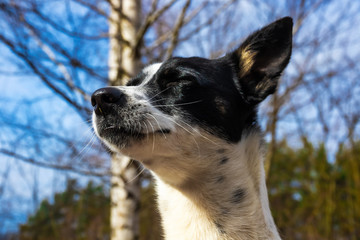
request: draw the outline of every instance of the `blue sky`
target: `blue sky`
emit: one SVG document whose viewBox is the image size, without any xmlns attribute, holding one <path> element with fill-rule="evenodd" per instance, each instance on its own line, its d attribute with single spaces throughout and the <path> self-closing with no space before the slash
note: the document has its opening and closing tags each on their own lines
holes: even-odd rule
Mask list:
<svg viewBox="0 0 360 240">
<path fill-rule="evenodd" d="M 15 149 L 17 153 L 29 156 L 37 156 L 37 151 L 41 150 L 42 155 L 38 160 L 47 160 L 60 157 L 62 161 L 82 167 L 88 167 L 82 158 L 90 158 L 98 152 L 90 146 L 98 146 L 90 128 L 89 117 L 82 118 L 52 91 L 9 51 L 7 47 L 0 43 L 0 85 L 3 92 L 0 97 L 0 148 Z M 75 177 L 85 182 L 90 178 L 73 173 L 37 167 L 0 154 L 0 187 L 4 183 L 4 190 L 0 197 L 0 232 L 9 232 L 17 229 L 17 223 L 25 221 L 27 214 L 32 213 L 38 202 L 33 202 L 34 185 L 38 187 L 38 201 L 46 197 L 51 198 L 52 194 L 63 189 L 65 180 L 70 177 Z M 205 57 L 215 48 L 225 51 L 230 43 L 239 43 L 246 35 L 279 16 L 288 15 L 280 8 L 286 1 L 279 1 L 279 8 L 269 9 L 266 1 L 256 6 L 247 1 L 240 1 L 236 8 L 230 10 L 234 21 L 230 21 L 230 29 L 221 29 L 221 23 L 226 20 L 225 16 L 217 18 L 217 25 L 198 34 L 196 38 L 179 45 L 175 53 L 179 56 L 188 56 L 199 55 Z M 341 67 L 344 54 L 358 60 L 360 55 L 359 33 L 360 13 L 349 21 L 334 22 L 339 11 L 345 7 L 347 2 L 335 2 L 328 6 L 325 11 L 312 14 L 305 24 L 306 28 L 299 37 L 299 42 L 304 42 L 317 34 L 321 33 L 316 26 L 323 24 L 323 31 L 327 31 L 339 23 L 344 31 L 330 41 L 320 43 L 317 58 L 311 58 L 306 66 L 312 74 L 324 72 L 331 68 Z M 96 66 L 100 74 L 106 77 L 108 42 L 106 38 L 98 41 L 85 41 L 78 38 L 70 39 L 50 27 L 44 31 L 45 37 L 51 38 L 66 47 L 67 51 L 80 59 L 89 66 Z M 92 35 L 107 31 L 106 19 L 99 17 L 92 21 L 82 22 L 83 17 L 87 12 L 79 6 L 72 6 L 73 16 L 67 15 L 64 10 L 68 8 L 60 1 L 56 1 L 44 6 L 44 12 L 51 11 L 51 17 L 60 21 L 63 26 L 75 31 L 81 29 L 82 33 Z M 303 129 L 315 143 L 322 140 L 321 124 L 313 119 L 317 117 L 316 105 L 306 105 L 296 113 L 304 122 Z M 35 137 L 23 130 L 10 127 L 14 123 L 41 130 L 45 130 L 67 139 L 76 139 L 75 144 L 81 153 L 73 156 L 67 145 L 61 144 L 54 138 L 47 138 L 41 135 Z M 289 114 L 279 125 L 278 133 L 280 138 L 285 137 L 295 146 L 300 146 L 297 131 L 299 126 L 296 122 L 296 116 Z M 333 111 L 325 115 L 329 118 L 334 136 L 328 140 L 327 145 L 331 152 L 335 152 L 339 140 L 344 141 L 345 128 L 337 112 Z M 70 72 L 88 94 L 106 83 L 78 69 Z M 354 84 L 352 95 L 359 96 L 358 71 L 341 73 L 341 80 L 332 80 L 333 88 L 349 87 L 348 82 Z M 304 47 L 301 52 L 294 52 L 292 61 L 284 77 L 293 75 L 304 61 L 305 57 L 313 49 Z M 302 88 L 292 96 L 296 104 L 310 97 L 306 89 Z M 0 26 L 6 34 L 10 34 L 10 30 L 0 16 Z M 359 101 L 358 97 L 348 104 L 353 110 L 357 110 Z M 269 108 L 270 99 L 261 106 L 261 112 L 266 112 Z M 324 110 L 330 111 L 331 107 L 324 96 Z M 101 157 L 108 166 L 106 154 L 102 153 Z M 349 16 L 359 8 L 348 9 Z M 41 50 L 32 52 L 43 56 Z M 346 40 L 352 44 L 346 45 L 341 43 Z M 266 121 L 261 121 L 262 127 L 265 128 Z M 91 108 L 90 103 L 82 102 L 86 106 Z M 198 19 L 205 19 L 206 13 Z M 65 60 L 58 54 L 58 60 Z M 320 87 L 317 94 L 323 94 Z M 73 99 L 81 99 L 77 94 Z M 359 127 L 355 130 L 359 137 Z M 61 74 L 55 68 L 54 73 Z M 36 41 L 31 42 L 36 48 Z M 70 26 L 69 21 L 76 24 Z M 152 37 L 151 31 L 147 38 Z M 195 27 L 191 24 L 188 29 Z M 346 86 L 341 85 L 343 80 Z M 45 65 L 51 63 L 44 61 Z M 34 22 L 40 21 L 34 18 Z M 284 78 L 284 84 L 288 84 Z"/>
</svg>

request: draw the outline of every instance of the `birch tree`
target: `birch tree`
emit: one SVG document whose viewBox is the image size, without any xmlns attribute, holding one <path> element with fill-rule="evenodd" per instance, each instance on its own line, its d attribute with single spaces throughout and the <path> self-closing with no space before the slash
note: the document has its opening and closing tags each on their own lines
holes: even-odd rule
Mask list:
<svg viewBox="0 0 360 240">
<path fill-rule="evenodd" d="M 125 84 L 128 79 L 134 76 L 139 69 L 140 62 L 139 55 L 133 52 L 135 44 L 136 37 L 141 19 L 141 4 L 140 0 L 110 0 L 109 31 L 110 38 L 109 67 L 109 85 L 116 86 Z M 139 234 L 138 215 L 140 192 L 140 180 L 137 176 L 139 173 L 139 165 L 132 161 L 128 157 L 112 154 L 111 159 L 111 216 L 110 220 L 111 230 L 111 239 L 137 239 Z"/>
<path fill-rule="evenodd" d="M 0 3 L 0 10 L 3 14 L 1 20 L 5 30 L 0 36 L 0 42 L 12 53 L 12 60 L 19 69 L 25 69 L 29 77 L 39 79 L 57 99 L 69 106 L 82 119 L 86 121 L 90 116 L 89 101 L 92 91 L 101 86 L 108 85 L 123 85 L 129 79 L 134 76 L 141 66 L 171 57 L 181 44 L 195 38 L 200 34 L 206 34 L 217 18 L 225 16 L 228 9 L 237 1 L 231 0 L 220 2 L 199 2 L 168 0 L 170 1 L 145 1 L 126 0 L 90 1 L 76 0 L 63 2 L 41 2 L 29 0 L 20 2 L 9 0 Z M 71 134 L 72 130 L 66 131 L 66 126 L 53 125 L 54 121 L 47 123 L 44 115 L 27 115 L 33 119 L 23 123 L 22 118 L 4 111 L 4 115 L 9 117 L 3 119 L 12 135 L 27 136 L 31 141 L 17 141 L 18 151 L 14 149 L 16 140 L 3 144 L 0 150 L 1 154 L 27 164 L 64 172 L 71 172 L 85 176 L 97 176 L 106 180 L 109 176 L 111 180 L 111 197 L 112 201 L 111 218 L 112 239 L 138 239 L 138 219 L 137 212 L 139 208 L 140 166 L 130 159 L 112 154 L 110 164 L 106 164 L 106 157 L 101 153 L 102 149 L 96 142 L 76 141 L 76 134 Z M 109 69 L 107 78 L 104 69 L 104 47 L 103 41 L 108 39 L 109 43 L 108 62 L 107 67 Z M 21 104 L 28 111 L 33 108 L 38 109 L 40 105 L 35 101 L 28 106 Z M 46 147 L 50 139 L 58 146 L 51 150 Z M 46 114 L 54 112 L 52 107 L 47 107 Z M 87 147 L 84 152 L 84 145 L 92 145 L 91 150 Z M 53 151 L 51 159 L 47 156 L 49 152 Z M 88 88 L 92 82 L 94 87 Z M 54 10 L 49 15 L 49 9 Z M 62 129 L 58 134 L 56 129 Z"/>
<path fill-rule="evenodd" d="M 359 20 L 359 2 L 347 0 L 341 4 L 336 1 L 310 0 L 306 1 L 238 1 L 234 0 L 214 1 L 182 0 L 70 0 L 66 1 L 2 0 L 0 4 L 0 45 L 3 62 L 11 62 L 15 72 L 8 71 L 6 63 L 0 66 L 0 82 L 4 83 L 16 75 L 24 76 L 22 83 L 35 83 L 40 84 L 28 90 L 35 97 L 16 100 L 0 97 L 1 104 L 6 107 L 0 109 L 0 154 L 8 159 L 36 167 L 56 170 L 56 176 L 65 175 L 70 173 L 88 177 L 96 177 L 111 184 L 112 209 L 111 214 L 112 239 L 136 239 L 138 235 L 137 211 L 139 207 L 139 190 L 141 179 L 141 167 L 129 159 L 115 155 L 108 156 L 99 143 L 89 137 L 79 137 L 77 129 L 79 125 L 65 123 L 77 121 L 89 121 L 91 112 L 89 101 L 91 93 L 96 89 L 108 85 L 123 85 L 144 65 L 163 61 L 172 56 L 198 56 L 216 58 L 236 47 L 248 33 L 277 18 L 287 15 L 294 17 L 295 27 L 294 55 L 287 71 L 283 76 L 276 95 L 261 107 L 263 122 L 270 144 L 270 154 L 268 159 L 272 159 L 279 139 L 285 137 L 298 140 L 305 136 L 319 135 L 321 140 L 355 142 L 359 136 L 359 89 L 358 72 L 356 68 L 360 55 L 353 37 L 353 23 Z M 337 124 L 345 127 L 344 131 L 335 131 Z M 343 84 L 343 79 L 350 79 L 351 84 Z M 13 96 L 22 96 L 20 92 L 14 91 Z M 42 89 L 44 94 L 35 94 Z M 3 169 L 1 173 L 9 171 Z"/>
</svg>

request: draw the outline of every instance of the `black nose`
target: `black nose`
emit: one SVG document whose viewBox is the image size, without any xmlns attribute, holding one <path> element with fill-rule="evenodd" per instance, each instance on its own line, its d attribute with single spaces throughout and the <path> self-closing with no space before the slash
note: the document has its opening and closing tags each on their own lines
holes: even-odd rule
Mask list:
<svg viewBox="0 0 360 240">
<path fill-rule="evenodd" d="M 108 114 L 113 110 L 113 106 L 115 105 L 122 106 L 125 104 L 126 100 L 124 93 L 119 89 L 115 87 L 105 87 L 107 88 L 102 88 L 97 90 L 92 94 L 91 99 L 91 103 L 94 108 L 95 114 L 104 116 Z"/>
</svg>

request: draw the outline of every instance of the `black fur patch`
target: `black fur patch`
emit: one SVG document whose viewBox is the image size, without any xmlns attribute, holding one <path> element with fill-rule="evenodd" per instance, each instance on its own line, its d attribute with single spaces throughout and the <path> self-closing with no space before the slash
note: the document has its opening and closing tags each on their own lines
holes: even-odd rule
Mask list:
<svg viewBox="0 0 360 240">
<path fill-rule="evenodd" d="M 220 160 L 219 165 L 222 165 L 228 162 L 229 158 L 225 157 Z"/>
<path fill-rule="evenodd" d="M 244 199 L 246 194 L 246 190 L 241 188 L 240 188 L 236 190 L 232 193 L 231 202 L 237 204 L 241 203 Z"/>
<path fill-rule="evenodd" d="M 217 59 L 208 59 L 196 57 L 186 58 L 177 57 L 171 58 L 162 63 L 155 75 L 149 76 L 143 72 L 128 82 L 127 86 L 138 86 L 149 77 L 148 81 L 141 86 L 141 91 L 147 98 L 156 103 L 156 108 L 170 117 L 176 116 L 190 126 L 197 126 L 221 139 L 234 143 L 240 141 L 243 135 L 257 128 L 257 105 L 276 89 L 278 79 L 289 61 L 291 55 L 292 35 L 292 18 L 283 18 L 265 27 L 249 36 L 237 50 Z M 144 129 L 139 129 L 142 122 L 146 122 L 146 115 L 140 111 L 141 107 L 127 102 L 121 104 L 104 101 L 99 109 L 107 109 L 106 115 L 97 113 L 97 124 L 99 135 L 111 143 L 121 147 L 131 140 L 138 140 L 144 138 Z M 116 126 L 117 131 L 108 131 L 110 126 Z"/>
<path fill-rule="evenodd" d="M 157 103 L 159 110 L 169 115 L 184 115 L 190 125 L 199 125 L 210 133 L 231 142 L 239 142 L 243 130 L 251 127 L 256 120 L 256 109 L 245 102 L 236 87 L 234 80 L 236 77 L 231 60 L 228 58 L 217 59 L 211 60 L 197 57 L 187 58 L 174 57 L 165 61 L 157 72 L 153 77 L 144 87 L 149 98 L 153 97 L 153 101 Z M 219 101 L 222 105 L 220 110 L 218 105 Z M 231 111 L 223 111 L 223 109 L 231 109 Z"/>
</svg>

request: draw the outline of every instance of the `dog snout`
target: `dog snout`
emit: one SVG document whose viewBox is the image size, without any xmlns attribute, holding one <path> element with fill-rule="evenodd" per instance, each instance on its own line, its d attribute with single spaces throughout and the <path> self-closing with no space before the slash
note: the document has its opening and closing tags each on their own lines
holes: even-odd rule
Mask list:
<svg viewBox="0 0 360 240">
<path fill-rule="evenodd" d="M 108 114 L 112 111 L 114 105 L 121 106 L 125 104 L 126 100 L 125 95 L 120 89 L 113 87 L 105 87 L 107 88 L 102 88 L 97 90 L 92 94 L 91 99 L 91 103 L 94 108 L 94 110 L 95 114 L 104 116 Z"/>
</svg>

